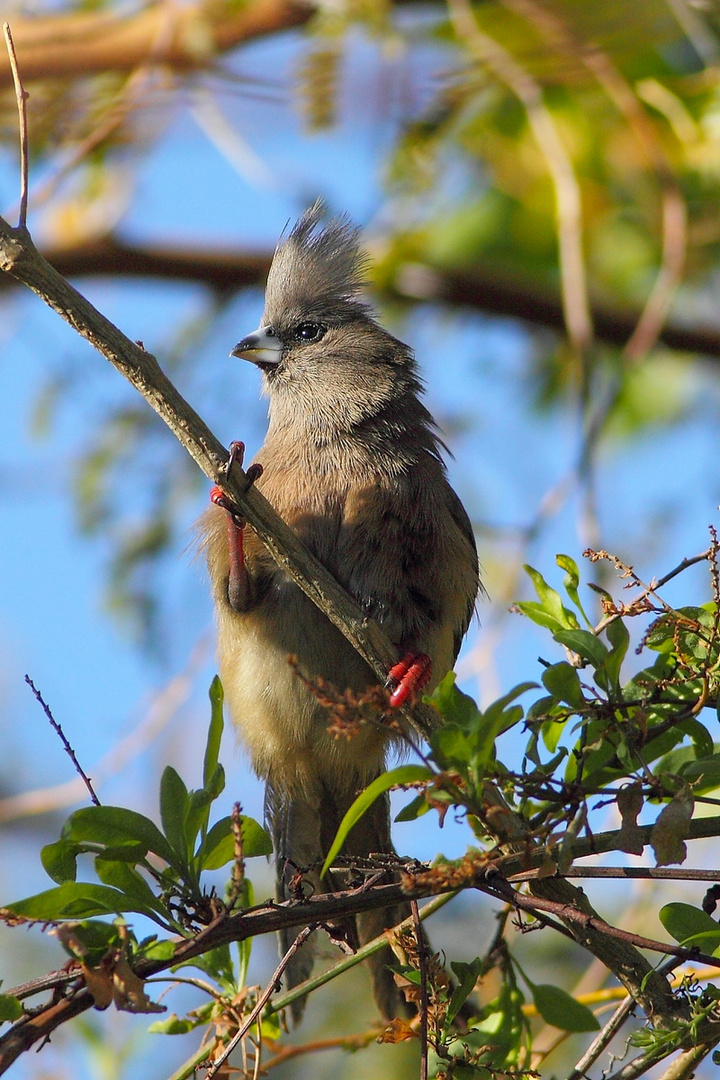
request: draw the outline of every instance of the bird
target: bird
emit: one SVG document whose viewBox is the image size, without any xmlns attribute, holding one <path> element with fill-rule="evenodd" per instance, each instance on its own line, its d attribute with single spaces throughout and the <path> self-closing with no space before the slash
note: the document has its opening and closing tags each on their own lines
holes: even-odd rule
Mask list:
<svg viewBox="0 0 720 1080">
<path fill-rule="evenodd" d="M 422 400 L 423 386 L 412 350 L 381 326 L 365 297 L 368 261 L 360 246 L 360 230 L 344 215 L 329 217 L 319 200 L 280 239 L 269 270 L 260 327 L 236 344 L 230 355 L 256 364 L 269 402 L 267 437 L 246 474 L 313 553 L 386 633 L 398 650 L 398 661 L 389 674 L 388 711 L 436 685 L 452 667 L 474 612 L 480 584 L 477 552 L 470 519 L 447 478 L 440 433 Z M 318 874 L 343 816 L 358 794 L 384 770 L 394 739 L 389 725 L 367 723 L 349 740 L 328 730 L 328 714 L 306 682 L 320 677 L 339 689 L 361 694 L 378 681 L 366 661 L 274 561 L 251 528 L 238 519 L 217 487 L 200 525 L 216 610 L 219 672 L 230 711 L 255 770 L 266 786 L 265 814 L 274 841 L 278 900 L 297 896 L 298 877 L 320 892 L 328 891 Z M 389 805 L 386 797 L 377 800 L 348 836 L 342 853 L 349 859 L 394 852 L 390 834 Z M 388 947 L 370 959 L 375 1001 L 384 1020 L 409 1013 L 391 972 L 392 954 Z M 398 922 L 408 913 L 403 907 L 357 916 L 349 937 L 362 945 Z M 306 943 L 289 962 L 285 975 L 290 988 L 305 980 L 313 969 L 313 948 Z M 281 950 L 288 947 L 297 931 L 281 934 Z M 303 1002 L 294 1002 L 293 1019 L 301 1018 Z"/>
</svg>

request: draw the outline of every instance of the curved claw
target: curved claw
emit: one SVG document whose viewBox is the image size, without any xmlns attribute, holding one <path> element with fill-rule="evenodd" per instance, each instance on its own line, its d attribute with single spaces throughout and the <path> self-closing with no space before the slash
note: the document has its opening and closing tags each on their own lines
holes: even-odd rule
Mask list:
<svg viewBox="0 0 720 1080">
<path fill-rule="evenodd" d="M 386 686 L 391 691 L 389 702 L 391 707 L 397 708 L 414 699 L 430 679 L 432 672 L 432 662 L 426 654 L 408 652 L 389 671 Z"/>
<path fill-rule="evenodd" d="M 229 453 L 228 459 L 225 465 L 225 472 L 228 476 L 233 466 L 236 462 L 241 468 L 244 460 L 245 448 L 244 442 L 237 440 L 233 440 L 230 444 L 228 449 Z"/>
</svg>

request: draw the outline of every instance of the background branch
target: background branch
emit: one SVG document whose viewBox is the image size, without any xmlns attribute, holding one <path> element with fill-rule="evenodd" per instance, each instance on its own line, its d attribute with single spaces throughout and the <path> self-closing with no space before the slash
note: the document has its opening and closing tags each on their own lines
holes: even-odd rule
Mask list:
<svg viewBox="0 0 720 1080">
<path fill-rule="evenodd" d="M 197 282 L 223 294 L 264 285 L 272 256 L 271 252 L 194 249 L 185 247 L 136 245 L 108 236 L 98 240 L 87 239 L 79 246 L 53 246 L 42 249 L 44 257 L 65 277 L 121 277 Z M 559 293 L 490 263 L 464 270 L 450 270 L 425 264 L 407 262 L 399 265 L 392 279 L 376 286 L 376 295 L 382 300 L 424 303 L 438 302 L 451 308 L 464 308 L 502 317 L 520 318 L 530 324 L 563 333 L 565 328 L 562 302 Z M 683 325 L 670 319 L 659 329 L 658 341 L 672 349 L 720 360 L 720 327 L 709 324 Z M 597 340 L 622 348 L 632 338 L 641 315 L 640 309 L 623 308 L 591 300 L 590 308 Z M 17 284 L 9 277 L 0 280 L 0 290 Z"/>
</svg>

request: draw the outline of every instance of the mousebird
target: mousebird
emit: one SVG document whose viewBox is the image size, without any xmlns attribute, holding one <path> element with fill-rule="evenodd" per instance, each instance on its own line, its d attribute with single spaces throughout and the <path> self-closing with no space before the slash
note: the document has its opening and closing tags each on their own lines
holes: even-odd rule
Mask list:
<svg viewBox="0 0 720 1080">
<path fill-rule="evenodd" d="M 398 647 L 398 663 L 389 674 L 388 714 L 426 687 L 431 690 L 452 667 L 473 612 L 479 587 L 478 561 L 470 520 L 447 478 L 435 422 L 421 400 L 422 385 L 411 349 L 380 326 L 362 296 L 367 261 L 359 248 L 359 232 L 342 216 L 324 223 L 320 202 L 308 209 L 277 248 L 269 272 L 260 328 L 237 343 L 231 354 L 258 366 L 269 402 L 269 431 L 247 475 L 310 549 Z M 378 682 L 371 669 L 331 622 L 274 562 L 251 528 L 232 516 L 219 489 L 212 490 L 212 504 L 201 523 L 216 606 L 219 670 L 229 708 L 258 775 L 266 782 L 266 815 L 274 840 L 279 900 L 297 894 L 298 874 L 320 893 L 329 889 L 318 873 L 345 812 L 360 792 L 384 770 L 392 735 L 382 724 L 364 724 L 353 738 L 335 737 L 328 730 L 328 713 L 287 660 L 293 655 L 302 674 L 360 694 Z M 388 798 L 378 800 L 349 834 L 342 853 L 349 859 L 392 852 Z M 370 960 L 376 1004 L 386 1020 L 408 1012 L 389 968 L 394 959 L 388 947 Z M 364 944 L 409 913 L 401 908 L 356 916 L 356 941 Z M 312 944 L 305 944 L 293 957 L 285 974 L 291 987 L 308 978 L 313 964 Z M 295 929 L 280 937 L 285 948 L 294 940 Z M 299 1020 L 303 1006 L 297 1002 L 293 1015 Z"/>
</svg>

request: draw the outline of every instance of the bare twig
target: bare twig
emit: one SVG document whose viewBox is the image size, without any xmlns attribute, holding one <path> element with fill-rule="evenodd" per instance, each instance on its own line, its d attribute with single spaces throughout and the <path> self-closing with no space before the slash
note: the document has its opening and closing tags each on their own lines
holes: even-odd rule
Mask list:
<svg viewBox="0 0 720 1080">
<path fill-rule="evenodd" d="M 623 1026 L 630 1015 L 637 1006 L 633 998 L 628 995 L 621 1003 L 585 1052 L 568 1076 L 567 1080 L 583 1080 L 587 1075 L 587 1070 L 593 1065 Z"/>
<path fill-rule="evenodd" d="M 621 867 L 603 866 L 583 867 L 573 866 L 562 873 L 562 878 L 625 879 L 699 881 L 716 882 L 720 880 L 720 871 L 684 868 L 678 869 L 659 867 Z M 536 879 L 541 872 L 540 867 L 508 876 L 507 880 L 516 883 Z"/>
<path fill-rule="evenodd" d="M 60 725 L 54 718 L 50 709 L 39 690 L 35 686 L 30 676 L 26 674 L 24 679 L 31 689 L 35 697 L 43 709 L 49 722 L 59 737 L 65 750 L 86 787 L 93 803 L 99 807 L 100 803 L 89 778 L 82 768 L 74 751 L 71 746 Z"/>
<path fill-rule="evenodd" d="M 29 95 L 24 89 L 20 74 L 10 25 L 6 22 L 2 25 L 10 63 L 17 104 L 19 125 L 21 171 L 20 196 L 18 227 L 24 231 L 27 221 L 29 169 L 27 117 L 26 101 Z"/>
<path fill-rule="evenodd" d="M 623 1026 L 630 1015 L 636 1007 L 636 1003 L 632 997 L 628 996 L 623 1000 L 572 1070 L 568 1076 L 567 1080 L 584 1080 L 587 1074 L 587 1070 L 594 1064 Z M 678 960 L 673 958 L 660 967 L 660 974 L 668 974 L 678 965 Z"/>
<path fill-rule="evenodd" d="M 428 1020 L 429 1010 L 427 956 L 427 946 L 425 936 L 422 929 L 417 901 L 413 899 L 410 903 L 411 912 L 418 951 L 418 958 L 420 981 L 420 1039 L 421 1047 L 420 1080 L 427 1080 L 428 1074 Z"/>
<path fill-rule="evenodd" d="M 494 39 L 481 30 L 469 0 L 450 0 L 449 9 L 459 40 L 464 42 L 477 60 L 488 67 L 512 92 L 525 108 L 530 126 L 540 149 L 545 158 L 555 191 L 561 285 L 566 328 L 571 347 L 582 361 L 592 341 L 593 330 L 588 299 L 582 243 L 582 213 L 580 191 L 572 163 L 552 117 L 544 101 L 541 87 L 529 73 Z"/>
<path fill-rule="evenodd" d="M 234 802 L 231 818 L 232 830 L 234 842 L 234 857 L 231 892 L 226 906 L 232 909 L 241 894 L 245 873 L 244 852 L 242 828 L 242 811 L 240 802 Z"/>
<path fill-rule="evenodd" d="M 586 930 L 591 929 L 618 941 L 623 941 L 636 947 L 662 953 L 676 958 L 680 961 L 696 961 L 720 969 L 720 959 L 707 955 L 693 948 L 675 946 L 612 926 L 596 914 L 590 913 L 568 903 L 535 895 L 527 896 L 512 889 L 509 885 L 498 884 L 494 882 L 484 890 L 521 909 L 533 912 L 536 910 L 548 912 L 571 924 L 576 924 Z M 554 881 L 551 877 L 542 881 Z"/>
<path fill-rule="evenodd" d="M 194 674 L 204 661 L 207 651 L 207 643 L 204 639 L 194 648 L 186 669 L 160 690 L 147 708 L 139 723 L 127 736 L 119 741 L 92 769 L 95 788 L 100 789 L 103 782 L 120 771 L 131 761 L 142 753 L 176 715 L 180 707 L 188 698 L 192 689 Z M 83 797 L 85 787 L 82 778 L 78 776 L 64 783 L 34 789 L 0 799 L 0 823 L 73 806 Z"/>
<path fill-rule="evenodd" d="M 206 1080 L 212 1080 L 235 1048 L 244 1037 L 259 1017 L 273 994 L 278 991 L 282 975 L 291 959 L 317 927 L 315 923 L 303 928 L 297 936 L 281 960 L 266 988 L 236 1034 L 232 1038 L 221 1054 L 214 1060 L 212 1065 L 206 1074 Z"/>
</svg>

